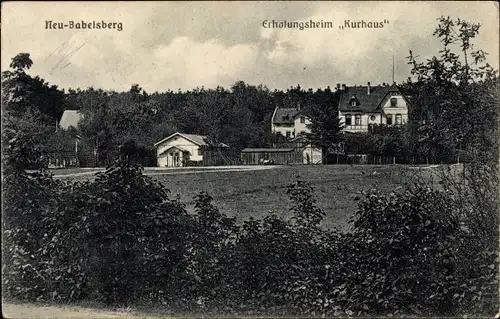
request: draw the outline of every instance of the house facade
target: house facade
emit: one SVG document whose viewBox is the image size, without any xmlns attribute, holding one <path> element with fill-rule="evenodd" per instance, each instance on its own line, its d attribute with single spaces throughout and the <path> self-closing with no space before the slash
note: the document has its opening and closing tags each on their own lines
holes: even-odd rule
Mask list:
<svg viewBox="0 0 500 319">
<path fill-rule="evenodd" d="M 201 163 L 203 160 L 203 152 L 202 147 L 206 146 L 210 146 L 207 141 L 207 136 L 191 134 L 186 134 L 177 132 L 169 136 L 154 144 L 157 152 L 157 165 L 160 167 L 180 167 L 188 165 L 189 162 Z M 228 146 L 224 144 L 221 144 L 216 147 L 228 148 Z"/>
<path fill-rule="evenodd" d="M 273 113 L 271 125 L 271 132 L 275 134 L 280 134 L 288 138 L 292 139 L 296 137 L 301 133 L 309 132 L 307 125 L 311 123 L 310 119 L 298 108 L 280 108 L 276 107 Z"/>
<path fill-rule="evenodd" d="M 310 118 L 305 115 L 299 108 L 277 108 L 274 111 L 271 122 L 271 130 L 273 134 L 280 134 L 288 139 L 296 152 L 301 153 L 301 163 L 306 164 L 321 164 L 323 156 L 321 149 L 316 148 L 309 144 L 303 135 L 303 134 L 311 132 L 308 126 L 311 122 Z"/>
<path fill-rule="evenodd" d="M 372 87 L 368 81 L 367 86 L 360 86 L 348 87 L 342 84 L 342 89 L 339 105 L 339 117 L 341 122 L 344 126 L 344 132 L 369 132 L 370 125 L 385 125 L 392 126 L 405 124 L 408 120 L 408 111 L 409 103 L 407 98 L 401 93 L 396 84 L 390 85 L 385 84 Z M 336 85 L 339 90 L 341 85 Z"/>
</svg>

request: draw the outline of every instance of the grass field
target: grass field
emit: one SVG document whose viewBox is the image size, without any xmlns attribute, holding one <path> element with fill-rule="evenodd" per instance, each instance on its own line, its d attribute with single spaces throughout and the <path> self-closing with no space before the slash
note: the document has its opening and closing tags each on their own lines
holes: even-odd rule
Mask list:
<svg viewBox="0 0 500 319">
<path fill-rule="evenodd" d="M 311 182 L 318 205 L 326 214 L 323 226 L 329 228 L 335 225 L 342 230 L 348 229 L 347 222 L 357 207 L 357 202 L 353 200 L 359 190 L 378 189 L 388 191 L 396 190 L 405 183 L 407 168 L 395 165 L 385 166 L 355 166 L 343 165 L 311 166 L 300 165 L 296 166 L 253 167 L 240 167 L 228 172 L 226 168 L 215 168 L 145 169 L 145 173 L 162 182 L 167 188 L 171 190 L 172 196 L 177 196 L 185 203 L 190 211 L 194 209 L 193 197 L 197 192 L 206 191 L 214 198 L 215 205 L 229 215 L 244 219 L 251 216 L 260 218 L 270 210 L 282 217 L 289 216 L 290 203 L 286 191 L 287 186 L 299 179 Z M 75 179 L 91 178 L 95 170 L 72 169 L 53 172 L 57 176 Z"/>
</svg>

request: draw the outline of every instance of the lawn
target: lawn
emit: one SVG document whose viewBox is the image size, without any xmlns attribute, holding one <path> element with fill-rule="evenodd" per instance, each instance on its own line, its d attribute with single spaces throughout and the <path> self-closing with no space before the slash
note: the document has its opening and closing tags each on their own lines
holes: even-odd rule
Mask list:
<svg viewBox="0 0 500 319">
<path fill-rule="evenodd" d="M 326 215 L 322 226 L 329 228 L 335 225 L 342 230 L 348 229 L 347 222 L 356 209 L 357 203 L 354 199 L 359 190 L 378 189 L 386 191 L 394 191 L 401 187 L 407 180 L 406 173 L 410 171 L 405 167 L 394 165 L 383 166 L 361 165 L 324 165 L 313 166 L 297 165 L 297 166 L 253 167 L 260 170 L 249 170 L 252 166 L 237 168 L 243 170 L 227 171 L 223 168 L 205 168 L 201 170 L 192 168 L 170 169 L 146 169 L 145 173 L 164 184 L 171 191 L 172 196 L 179 197 L 191 212 L 194 208 L 193 198 L 196 193 L 204 191 L 210 194 L 214 199 L 216 206 L 229 215 L 244 219 L 251 216 L 260 217 L 271 211 L 282 217 L 289 217 L 290 202 L 286 193 L 286 187 L 299 179 L 310 182 L 314 188 L 314 193 L 318 206 L 324 210 Z M 69 174 L 74 179 L 92 178 L 92 171 L 75 169 L 70 171 L 59 171 L 54 173 L 60 176 Z"/>
<path fill-rule="evenodd" d="M 324 227 L 337 226 L 341 229 L 346 229 L 348 219 L 355 211 L 357 203 L 354 199 L 359 190 L 377 189 L 393 191 L 404 184 L 399 166 L 366 166 L 331 165 L 327 166 L 279 166 L 275 169 L 252 171 L 218 172 L 152 176 L 160 181 L 184 202 L 188 204 L 188 209 L 193 209 L 193 197 L 197 192 L 206 191 L 212 196 L 217 207 L 231 216 L 236 216 L 240 219 L 251 217 L 260 217 L 271 211 L 282 217 L 289 217 L 290 202 L 286 193 L 286 187 L 299 179 L 310 182 L 314 189 L 314 193 L 318 206 L 325 211 Z"/>
</svg>

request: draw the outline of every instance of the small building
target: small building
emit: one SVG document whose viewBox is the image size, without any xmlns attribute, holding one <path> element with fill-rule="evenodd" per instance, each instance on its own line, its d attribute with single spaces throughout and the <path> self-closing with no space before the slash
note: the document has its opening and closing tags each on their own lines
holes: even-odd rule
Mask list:
<svg viewBox="0 0 500 319">
<path fill-rule="evenodd" d="M 281 165 L 292 164 L 301 164 L 303 160 L 302 157 L 303 156 L 302 151 L 298 150 L 294 148 L 247 148 L 242 150 L 241 155 L 241 160 L 244 165 L 271 164 Z"/>
<path fill-rule="evenodd" d="M 291 141 L 295 150 L 302 153 L 302 164 L 323 164 L 323 153 L 321 149 L 313 146 L 307 140 L 304 136 L 299 136 Z"/>
<path fill-rule="evenodd" d="M 202 135 L 188 134 L 177 132 L 169 136 L 154 144 L 157 152 L 157 165 L 160 167 L 176 167 L 197 165 L 201 165 L 203 162 L 203 152 L 205 148 L 211 148 L 209 149 L 220 148 L 224 149 L 230 147 L 223 143 L 219 143 L 216 145 L 209 143 L 207 136 Z"/>
</svg>

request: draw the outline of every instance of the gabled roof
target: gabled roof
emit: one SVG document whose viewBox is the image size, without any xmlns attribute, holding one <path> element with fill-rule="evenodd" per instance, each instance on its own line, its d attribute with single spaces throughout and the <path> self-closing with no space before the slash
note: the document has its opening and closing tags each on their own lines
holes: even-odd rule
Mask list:
<svg viewBox="0 0 500 319">
<path fill-rule="evenodd" d="M 156 146 L 176 136 L 180 136 L 190 141 L 199 146 L 207 145 L 208 144 L 204 141 L 207 137 L 208 136 L 200 135 L 188 134 L 177 132 L 159 141 L 154 144 Z"/>
<path fill-rule="evenodd" d="M 159 141 L 154 144 L 156 146 L 176 136 L 180 136 L 190 141 L 199 146 L 202 146 L 209 145 L 206 141 L 208 137 L 204 135 L 187 134 L 178 132 L 175 133 Z M 227 144 L 221 143 L 217 146 L 224 147 L 229 147 Z"/>
<path fill-rule="evenodd" d="M 398 88 L 398 87 L 394 84 L 390 86 L 370 86 L 370 94 L 368 94 L 368 87 L 366 86 L 347 87 L 347 90 L 342 92 L 339 103 L 339 111 L 351 111 L 374 112 L 379 111 L 381 103 L 387 95 L 391 92 L 396 92 L 405 98 Z M 352 99 L 354 95 L 356 99 L 359 102 L 357 106 L 351 106 L 350 102 Z"/>
<path fill-rule="evenodd" d="M 157 155 L 161 155 L 165 153 L 170 150 L 170 149 L 175 148 L 181 151 L 182 152 L 187 152 L 189 151 L 181 147 L 176 145 L 173 145 L 169 147 Z"/>
<path fill-rule="evenodd" d="M 83 115 L 77 110 L 65 110 L 63 113 L 61 118 L 59 122 L 59 126 L 63 129 L 67 129 L 72 126 L 76 128 L 77 127 L 79 122 L 83 117 Z"/>
<path fill-rule="evenodd" d="M 293 124 L 296 117 L 297 116 L 302 114 L 302 112 L 297 108 L 277 108 L 274 115 L 272 120 L 274 124 Z"/>
</svg>

